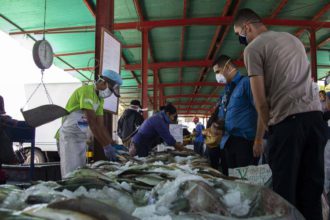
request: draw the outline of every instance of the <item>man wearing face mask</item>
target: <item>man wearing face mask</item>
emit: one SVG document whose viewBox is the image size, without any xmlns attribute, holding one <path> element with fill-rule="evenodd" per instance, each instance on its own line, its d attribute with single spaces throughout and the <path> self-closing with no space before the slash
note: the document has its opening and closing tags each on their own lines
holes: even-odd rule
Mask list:
<svg viewBox="0 0 330 220">
<path fill-rule="evenodd" d="M 105 155 L 109 160 L 116 160 L 115 148 L 112 146 L 113 141 L 104 124 L 103 113 L 103 109 L 104 99 L 114 94 L 115 96 L 119 97 L 119 87 L 122 83 L 122 80 L 119 74 L 110 70 L 105 70 L 94 85 L 84 85 L 74 91 L 67 103 L 66 110 L 71 113 L 63 118 L 62 125 L 59 131 L 59 143 L 60 153 L 61 173 L 63 178 L 68 173 L 86 164 L 86 142 L 88 138 L 89 128 L 94 136 L 103 147 Z"/>
<path fill-rule="evenodd" d="M 182 149 L 182 143 L 177 143 L 173 136 L 170 133 L 169 128 L 169 124 L 175 123 L 177 120 L 177 111 L 175 107 L 171 104 L 167 104 L 163 110 L 144 121 L 137 133 L 132 139 L 134 145 L 136 150 L 136 154 L 140 157 L 144 157 L 148 156 L 149 152 L 152 148 L 156 146 L 160 136 L 167 145 L 172 146 L 180 150 Z"/>
<path fill-rule="evenodd" d="M 196 126 L 195 129 L 195 139 L 193 145 L 194 143 L 194 152 L 200 154 L 198 155 L 203 156 L 204 152 L 204 142 L 203 131 L 205 128 L 203 124 L 199 122 L 199 118 L 194 116 L 193 121 Z"/>
<path fill-rule="evenodd" d="M 118 121 L 118 136 L 122 139 L 123 143 L 123 145 L 129 148 L 130 146 L 131 141 L 131 137 L 135 134 L 142 123 L 143 123 L 144 119 L 141 113 L 142 109 L 142 107 L 139 100 L 131 100 L 129 108 L 126 109 L 121 117 Z"/>
<path fill-rule="evenodd" d="M 313 86 L 310 67 L 304 46 L 300 40 L 289 33 L 269 31 L 257 14 L 250 9 L 241 9 L 234 20 L 234 31 L 239 37 L 241 43 L 247 45 L 244 51 L 244 60 L 250 79 L 251 87 L 259 117 L 258 122 L 258 127 L 268 127 L 269 133 L 269 163 L 272 170 L 273 190 L 297 207 L 306 219 L 322 219 L 321 196 L 323 190 L 324 172 L 323 157 L 325 145 L 327 141 L 327 126 L 322 117 L 321 106 L 318 96 L 318 92 Z"/>
<path fill-rule="evenodd" d="M 224 158 L 221 158 L 226 161 L 223 165 L 223 174 L 228 175 L 227 167 L 232 168 L 241 167 L 256 164 L 257 159 L 254 156 L 258 157 L 262 148 L 262 142 L 255 138 L 263 135 L 263 131 L 259 131 L 258 136 L 256 136 L 257 118 L 257 113 L 255 108 L 248 76 L 242 76 L 236 67 L 231 61 L 230 57 L 225 55 L 221 55 L 214 61 L 213 66 L 217 82 L 225 84 L 224 94 L 221 97 L 218 118 L 225 120 L 225 132 L 221 140 L 220 148 L 224 150 Z"/>
</svg>

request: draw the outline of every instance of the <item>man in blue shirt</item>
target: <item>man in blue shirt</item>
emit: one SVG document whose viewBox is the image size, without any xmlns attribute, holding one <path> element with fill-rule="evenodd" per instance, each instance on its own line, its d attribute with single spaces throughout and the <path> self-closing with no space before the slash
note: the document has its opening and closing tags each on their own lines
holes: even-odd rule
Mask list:
<svg viewBox="0 0 330 220">
<path fill-rule="evenodd" d="M 194 151 L 202 156 L 204 151 L 204 138 L 202 132 L 205 128 L 204 128 L 203 124 L 200 123 L 198 117 L 194 117 L 193 120 L 196 126 L 195 129 L 195 134 L 194 147 Z"/>
<path fill-rule="evenodd" d="M 225 159 L 229 168 L 233 168 L 246 166 L 256 164 L 257 160 L 254 156 L 258 157 L 262 151 L 262 139 L 264 131 L 259 131 L 256 136 L 257 122 L 257 113 L 254 104 L 252 93 L 250 86 L 249 79 L 247 76 L 242 76 L 236 67 L 231 61 L 230 57 L 221 54 L 215 61 L 213 65 L 213 69 L 216 74 L 217 82 L 226 84 L 223 95 L 221 97 L 218 117 L 225 120 L 225 133 L 222 138 L 220 145 L 220 149 L 224 149 L 225 155 Z M 227 169 L 222 171 L 227 174 Z"/>
<path fill-rule="evenodd" d="M 152 148 L 158 144 L 159 136 L 163 139 L 167 145 L 172 146 L 178 149 L 182 148 L 182 143 L 177 143 L 173 136 L 169 133 L 169 124 L 176 122 L 177 118 L 177 111 L 175 107 L 171 104 L 167 104 L 163 110 L 144 121 L 138 131 L 132 139 L 136 152 L 139 157 L 144 157 L 148 156 L 149 152 Z"/>
</svg>

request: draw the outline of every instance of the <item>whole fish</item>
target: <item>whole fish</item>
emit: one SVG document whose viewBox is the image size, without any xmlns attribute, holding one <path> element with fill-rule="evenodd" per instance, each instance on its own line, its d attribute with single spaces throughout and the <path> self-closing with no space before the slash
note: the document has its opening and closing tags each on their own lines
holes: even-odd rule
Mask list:
<svg viewBox="0 0 330 220">
<path fill-rule="evenodd" d="M 91 216 L 95 219 L 102 220 L 133 220 L 138 219 L 115 207 L 98 201 L 98 200 L 87 198 L 81 197 L 83 198 L 65 200 L 52 203 L 48 205 L 49 208 L 61 210 L 69 210 L 85 214 Z"/>
<path fill-rule="evenodd" d="M 22 214 L 27 215 L 29 215 L 33 217 L 43 218 L 49 220 L 98 220 L 98 219 L 88 215 L 78 212 L 69 210 L 61 209 L 56 209 L 50 208 L 45 205 L 34 205 L 36 206 L 29 207 L 24 210 L 23 210 Z"/>
</svg>

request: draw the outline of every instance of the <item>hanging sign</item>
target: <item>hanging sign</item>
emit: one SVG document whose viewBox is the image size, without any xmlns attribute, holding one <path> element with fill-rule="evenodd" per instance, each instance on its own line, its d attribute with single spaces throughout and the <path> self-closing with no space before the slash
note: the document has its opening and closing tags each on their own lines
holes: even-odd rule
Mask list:
<svg viewBox="0 0 330 220">
<path fill-rule="evenodd" d="M 100 59 L 99 76 L 106 69 L 114 71 L 118 73 L 119 74 L 120 73 L 121 51 L 121 44 L 107 29 L 103 28 L 101 30 L 101 52 Z M 104 99 L 104 109 L 116 114 L 118 113 L 119 98 L 118 98 L 113 94 L 109 97 Z"/>
</svg>

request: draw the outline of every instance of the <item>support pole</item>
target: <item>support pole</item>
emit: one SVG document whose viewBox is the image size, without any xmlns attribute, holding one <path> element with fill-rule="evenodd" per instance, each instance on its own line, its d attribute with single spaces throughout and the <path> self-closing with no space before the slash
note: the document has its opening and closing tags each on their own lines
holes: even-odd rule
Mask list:
<svg viewBox="0 0 330 220">
<path fill-rule="evenodd" d="M 101 31 L 102 27 L 103 27 L 109 30 L 109 31 L 113 33 L 114 23 L 114 0 L 99 0 L 97 1 L 96 10 L 96 21 L 95 42 L 95 56 L 96 60 L 100 61 L 101 43 Z M 99 70 L 96 62 L 96 74 Z M 97 74 L 95 76 L 97 79 Z"/>
<path fill-rule="evenodd" d="M 113 33 L 114 25 L 114 0 L 97 0 L 96 11 L 96 20 L 95 43 L 95 57 L 97 61 L 100 61 L 101 43 L 101 31 L 102 27 L 106 28 L 107 29 L 111 32 Z M 98 143 L 94 141 L 94 143 L 96 147 L 94 147 L 94 160 L 96 161 L 100 160 L 104 160 L 107 158 L 105 158 L 102 146 Z M 111 135 L 112 137 L 112 124 L 113 120 L 112 115 L 111 113 L 105 111 L 104 114 L 104 123 L 108 131 Z M 98 67 L 99 62 L 95 62 L 95 79 L 98 79 L 99 68 Z"/>
<path fill-rule="evenodd" d="M 144 108 L 148 108 L 148 48 L 149 44 L 148 37 L 148 29 L 143 29 L 142 32 L 142 107 Z M 149 112 L 145 111 L 143 113 L 144 118 L 146 119 Z"/>
<path fill-rule="evenodd" d="M 159 92 L 159 107 L 164 105 L 164 100 L 163 87 L 160 87 Z"/>
<path fill-rule="evenodd" d="M 154 72 L 153 85 L 153 109 L 155 113 L 158 109 L 158 104 L 157 106 L 158 102 L 158 71 L 157 69 L 152 72 Z"/>
<path fill-rule="evenodd" d="M 317 76 L 317 51 L 316 40 L 315 31 L 316 30 L 312 29 L 310 31 L 310 49 L 311 65 L 311 69 L 312 77 L 315 83 L 318 79 Z"/>
</svg>

